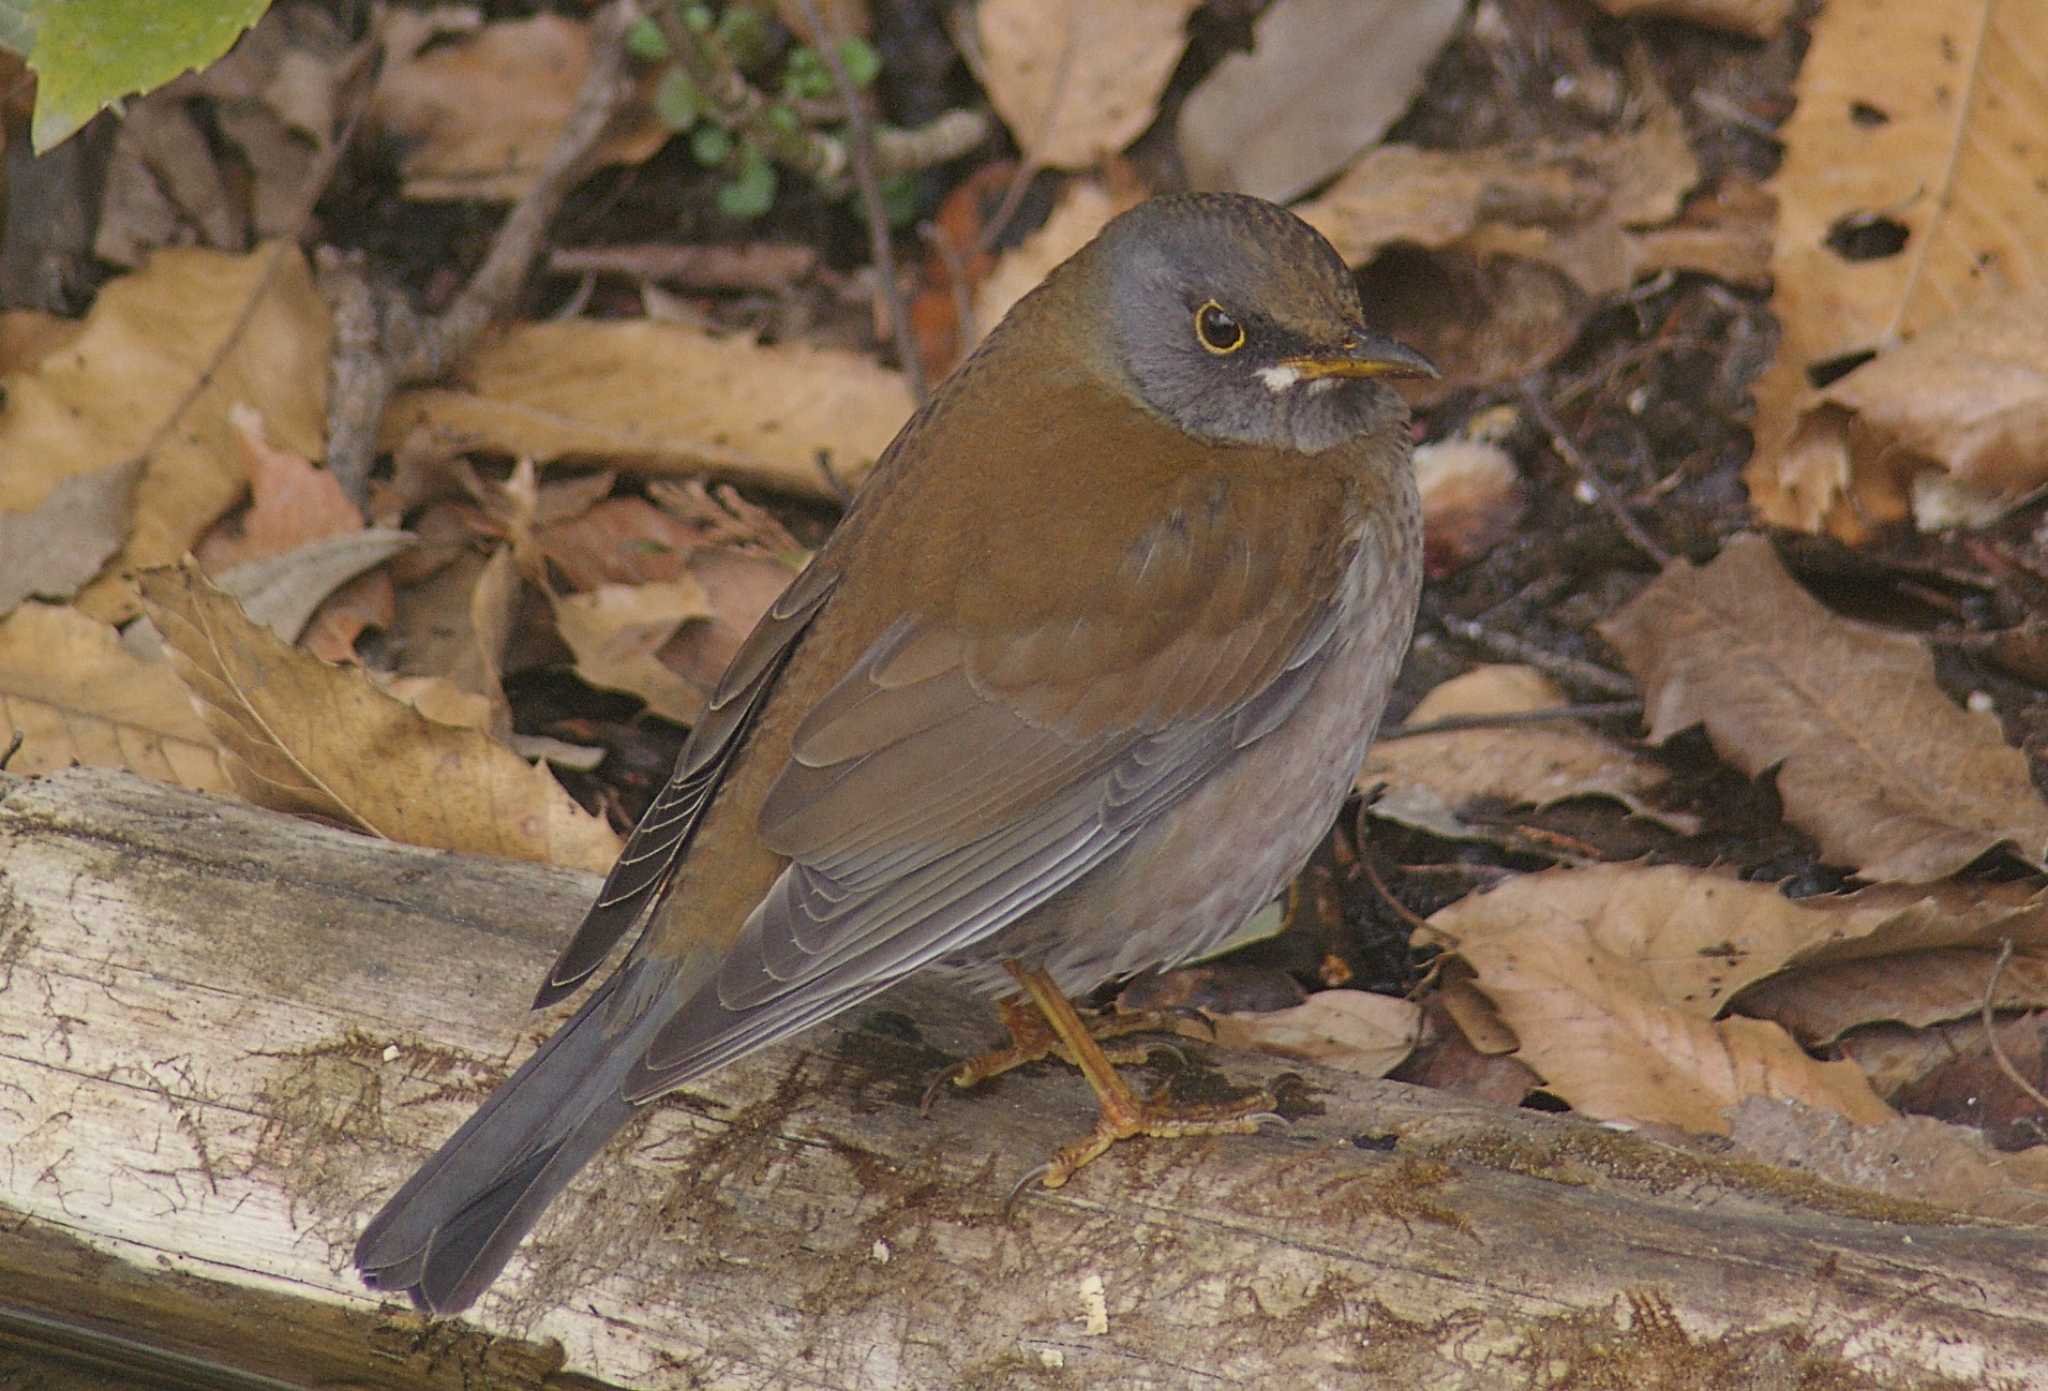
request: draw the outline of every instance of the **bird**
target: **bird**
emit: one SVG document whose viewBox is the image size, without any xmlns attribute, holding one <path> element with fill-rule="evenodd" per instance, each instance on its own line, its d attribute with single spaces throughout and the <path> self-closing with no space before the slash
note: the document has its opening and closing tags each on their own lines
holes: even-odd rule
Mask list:
<svg viewBox="0 0 2048 1391">
<path fill-rule="evenodd" d="M 637 928 L 630 950 L 581 1006 L 396 1193 L 361 1233 L 354 1260 L 366 1283 L 439 1315 L 465 1310 L 491 1285 L 548 1205 L 645 1103 L 753 1051 L 857 1006 L 914 972 L 939 972 L 1007 1002 L 1012 1019 L 1030 1006 L 1097 1091 L 1104 1122 L 1043 1168 L 1050 1186 L 1124 1136 L 1254 1128 L 1244 1112 L 1185 1114 L 1129 1091 L 1069 1001 L 1107 982 L 1213 952 L 1287 885 L 1335 819 L 1373 735 L 1414 626 L 1424 549 L 1406 403 L 1388 378 L 1436 376 L 1426 357 L 1369 326 L 1353 275 L 1327 240 L 1287 210 L 1248 195 L 1161 195 L 1123 212 L 1023 298 L 913 415 L 872 468 L 837 527 L 739 647 L 661 788 L 535 998 L 539 1009 L 575 993 Z"/>
</svg>

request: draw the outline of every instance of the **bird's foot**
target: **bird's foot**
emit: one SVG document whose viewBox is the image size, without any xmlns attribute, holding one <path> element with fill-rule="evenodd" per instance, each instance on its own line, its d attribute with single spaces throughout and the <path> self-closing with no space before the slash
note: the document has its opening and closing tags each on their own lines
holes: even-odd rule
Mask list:
<svg viewBox="0 0 2048 1391">
<path fill-rule="evenodd" d="M 948 1084 L 965 1090 L 1027 1064 L 1055 1057 L 1085 1072 L 1085 1065 L 1027 996 L 1010 996 L 996 1002 L 1012 1043 L 965 1060 L 935 1077 L 921 1098 L 921 1110 L 927 1114 L 937 1097 Z M 1161 1050 L 1178 1055 L 1178 1048 L 1162 1039 L 1117 1042 L 1138 1034 L 1179 1033 L 1182 1025 L 1193 1024 L 1214 1035 L 1205 1016 L 1194 1010 L 1147 1010 L 1075 1016 L 1106 1062 L 1117 1066 L 1142 1063 Z"/>
<path fill-rule="evenodd" d="M 1142 1102 L 1120 1084 L 1120 1096 L 1098 1094 L 1102 1114 L 1090 1134 L 1058 1150 L 1051 1159 L 1025 1175 L 1012 1194 L 1012 1199 L 1035 1178 L 1047 1189 L 1060 1188 L 1080 1169 L 1103 1154 L 1118 1141 L 1142 1135 L 1157 1138 L 1183 1138 L 1208 1135 L 1257 1133 L 1264 1123 L 1286 1124 L 1271 1093 L 1261 1090 L 1222 1103 L 1176 1103 L 1168 1099 L 1165 1087 Z"/>
</svg>

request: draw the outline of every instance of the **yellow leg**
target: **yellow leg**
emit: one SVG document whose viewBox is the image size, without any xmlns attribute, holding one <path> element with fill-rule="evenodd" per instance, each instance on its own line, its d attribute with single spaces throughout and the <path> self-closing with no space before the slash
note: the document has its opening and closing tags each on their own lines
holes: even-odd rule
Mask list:
<svg viewBox="0 0 2048 1391">
<path fill-rule="evenodd" d="M 1059 1188 L 1078 1170 L 1120 1140 L 1142 1135 L 1164 1138 L 1231 1133 L 1254 1134 L 1263 1120 L 1274 1119 L 1275 1098 L 1262 1091 L 1232 1102 L 1196 1105 L 1174 1105 L 1163 1092 L 1143 1101 L 1134 1094 L 1071 1003 L 1045 972 L 1006 962 L 1009 971 L 1038 1010 L 1065 1057 L 1081 1071 L 1097 1097 L 1102 1115 L 1093 1132 L 1060 1150 L 1036 1173 L 1046 1188 Z"/>
</svg>

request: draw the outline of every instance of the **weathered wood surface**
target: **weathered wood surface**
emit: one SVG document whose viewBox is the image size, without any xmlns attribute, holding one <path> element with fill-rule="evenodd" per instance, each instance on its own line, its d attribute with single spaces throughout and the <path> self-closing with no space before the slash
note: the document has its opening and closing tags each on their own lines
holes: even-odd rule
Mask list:
<svg viewBox="0 0 2048 1391">
<path fill-rule="evenodd" d="M 1056 1194 L 1029 1189 L 1006 1218 L 1002 1200 L 1016 1178 L 1093 1114 L 1073 1076 L 1038 1068 L 917 1115 L 916 1096 L 943 1056 L 992 1041 L 979 1007 L 927 985 L 747 1062 L 656 1108 L 568 1194 L 471 1320 L 433 1325 L 359 1290 L 346 1264 L 354 1233 L 380 1200 L 547 1028 L 524 1002 L 593 885 L 582 875 L 397 847 L 109 773 L 79 770 L 32 782 L 0 776 L 0 1230 L 0 1348 L 10 1306 L 99 1326 L 294 1383 L 356 1386 L 573 1385 L 750 1388 L 1010 1387 L 2048 1386 L 2048 1241 L 2031 1231 L 1945 1225 L 1873 1200 L 1579 1123 L 1304 1068 L 1286 1103 L 1309 1110 L 1283 1135 L 1124 1145 Z M 1238 1080 L 1275 1077 L 1274 1060 L 1215 1057 Z"/>
</svg>

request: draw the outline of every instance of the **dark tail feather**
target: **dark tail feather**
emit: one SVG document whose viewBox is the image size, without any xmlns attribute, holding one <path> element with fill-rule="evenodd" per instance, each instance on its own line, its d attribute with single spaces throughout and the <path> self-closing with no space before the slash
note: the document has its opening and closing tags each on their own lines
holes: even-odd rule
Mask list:
<svg viewBox="0 0 2048 1391">
<path fill-rule="evenodd" d="M 622 1097 L 622 1082 L 663 1017 L 640 1000 L 640 1016 L 618 1033 L 608 1027 L 608 1005 L 621 985 L 631 992 L 637 967 L 630 965 L 613 977 L 440 1148 L 368 1224 L 356 1248 L 355 1262 L 371 1289 L 404 1290 L 417 1306 L 439 1315 L 464 1310 L 489 1286 L 550 1202 L 628 1119 L 634 1110 Z"/>
</svg>

